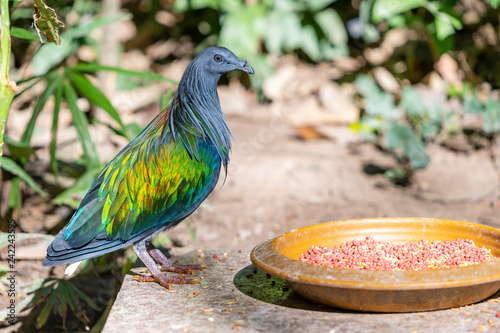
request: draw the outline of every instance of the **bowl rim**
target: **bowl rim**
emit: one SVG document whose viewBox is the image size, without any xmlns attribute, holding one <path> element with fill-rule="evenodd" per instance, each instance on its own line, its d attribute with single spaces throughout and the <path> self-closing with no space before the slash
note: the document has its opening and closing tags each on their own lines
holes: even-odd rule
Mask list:
<svg viewBox="0 0 500 333">
<path fill-rule="evenodd" d="M 474 223 L 442 219 L 407 217 L 385 217 L 383 218 L 370 218 L 335 221 L 312 225 L 288 231 L 260 243 L 252 250 L 250 255 L 252 263 L 258 268 L 265 272 L 292 282 L 302 283 L 340 288 L 374 290 L 409 290 L 416 289 L 420 290 L 465 287 L 473 285 L 492 283 L 500 281 L 500 258 L 484 263 L 462 267 L 443 269 L 411 271 L 391 271 L 357 270 L 345 268 L 333 268 L 305 263 L 291 258 L 277 251 L 277 244 L 285 237 L 304 232 L 309 228 L 317 228 L 333 223 L 350 223 L 369 222 L 380 223 L 401 222 L 408 223 L 412 222 L 427 223 L 431 222 L 438 223 L 452 223 L 464 226 L 469 226 L 493 233 L 500 238 L 500 229 Z"/>
</svg>

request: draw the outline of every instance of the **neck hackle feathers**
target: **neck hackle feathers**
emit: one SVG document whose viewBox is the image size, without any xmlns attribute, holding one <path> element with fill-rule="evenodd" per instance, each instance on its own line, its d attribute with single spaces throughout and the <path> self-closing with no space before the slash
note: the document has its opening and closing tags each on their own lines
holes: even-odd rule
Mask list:
<svg viewBox="0 0 500 333">
<path fill-rule="evenodd" d="M 201 63 L 193 61 L 187 68 L 181 80 L 171 106 L 169 124 L 174 140 L 180 140 L 184 145 L 192 157 L 198 160 L 199 156 L 196 147 L 196 140 L 200 138 L 204 140 L 209 140 L 215 147 L 221 159 L 226 167 L 229 160 L 229 155 L 231 148 L 231 140 L 232 136 L 229 128 L 224 118 L 220 105 L 217 89 L 217 82 L 203 74 L 204 70 Z"/>
</svg>

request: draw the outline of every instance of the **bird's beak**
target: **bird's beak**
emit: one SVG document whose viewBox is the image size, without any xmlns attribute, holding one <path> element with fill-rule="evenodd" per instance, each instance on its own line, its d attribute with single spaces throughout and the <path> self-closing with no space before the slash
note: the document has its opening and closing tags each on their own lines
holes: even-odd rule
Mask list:
<svg viewBox="0 0 500 333">
<path fill-rule="evenodd" d="M 254 74 L 254 72 L 253 68 L 249 66 L 247 61 L 246 60 L 242 60 L 242 61 L 238 63 L 238 69 L 250 74 Z"/>
</svg>

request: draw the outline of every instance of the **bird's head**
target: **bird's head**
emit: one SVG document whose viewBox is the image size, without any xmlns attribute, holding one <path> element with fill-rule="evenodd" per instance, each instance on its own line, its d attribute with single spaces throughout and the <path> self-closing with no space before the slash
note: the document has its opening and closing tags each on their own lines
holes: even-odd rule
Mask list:
<svg viewBox="0 0 500 333">
<path fill-rule="evenodd" d="M 250 74 L 254 74 L 254 70 L 248 64 L 246 60 L 239 59 L 236 55 L 226 48 L 222 47 L 210 47 L 201 52 L 192 62 L 195 62 L 208 73 L 215 75 L 219 77 L 221 74 L 235 70 L 240 70 Z"/>
</svg>

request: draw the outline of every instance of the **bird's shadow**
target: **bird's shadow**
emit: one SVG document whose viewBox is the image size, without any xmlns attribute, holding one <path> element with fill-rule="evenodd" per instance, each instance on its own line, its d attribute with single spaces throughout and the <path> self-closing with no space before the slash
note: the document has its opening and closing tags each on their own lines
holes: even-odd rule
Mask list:
<svg viewBox="0 0 500 333">
<path fill-rule="evenodd" d="M 354 311 L 342 310 L 326 306 L 304 299 L 296 293 L 284 279 L 278 278 L 262 272 L 253 265 L 248 265 L 235 274 L 233 281 L 234 285 L 242 293 L 257 300 L 276 305 L 292 308 L 314 311 L 326 312 L 349 313 Z"/>
</svg>

